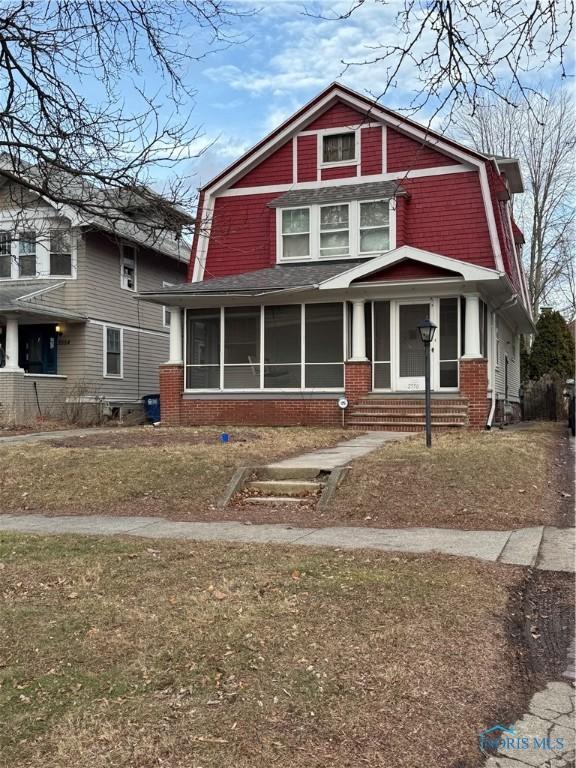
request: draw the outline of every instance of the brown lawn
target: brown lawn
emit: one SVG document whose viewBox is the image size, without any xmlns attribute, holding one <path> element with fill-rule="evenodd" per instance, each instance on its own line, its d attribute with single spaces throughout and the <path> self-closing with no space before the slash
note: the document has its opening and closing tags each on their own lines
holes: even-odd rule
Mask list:
<svg viewBox="0 0 576 768">
<path fill-rule="evenodd" d="M 325 516 L 326 523 L 331 520 L 345 521 L 350 524 L 362 523 L 380 527 L 448 527 L 472 529 L 507 529 L 543 525 L 573 525 L 573 459 L 570 454 L 567 429 L 561 424 L 540 423 L 531 428 L 516 431 L 464 432 L 435 436 L 432 449 L 426 449 L 422 437 L 388 446 L 354 463 L 331 508 Z"/>
<path fill-rule="evenodd" d="M 477 747 L 477 732 L 495 722 L 512 721 L 525 707 L 514 651 L 505 637 L 510 595 L 520 581 L 520 569 L 460 559 L 228 545 L 0 535 L 0 721 L 0 764 L 22 768 L 272 768 L 362 768 L 475 768 L 483 763 Z"/>
<path fill-rule="evenodd" d="M 358 433 L 336 429 L 308 428 L 256 428 L 239 427 L 155 428 L 146 426 L 120 429 L 35 443 L 0 446 L 0 512 L 90 513 L 160 515 L 185 519 L 216 515 L 215 506 L 237 467 L 258 465 L 311 450 L 331 446 Z M 223 429 L 230 434 L 230 442 L 224 445 L 218 439 Z"/>
</svg>

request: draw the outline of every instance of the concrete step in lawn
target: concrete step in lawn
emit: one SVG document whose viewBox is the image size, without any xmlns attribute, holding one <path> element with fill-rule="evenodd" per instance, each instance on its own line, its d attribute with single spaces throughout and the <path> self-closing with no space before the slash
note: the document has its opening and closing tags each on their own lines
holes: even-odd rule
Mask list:
<svg viewBox="0 0 576 768">
<path fill-rule="evenodd" d="M 244 468 L 238 471 L 221 504 L 223 507 L 227 504 L 304 504 L 316 506 L 330 496 L 343 475 L 344 469 L 325 470 L 308 467 L 280 467 L 267 466 L 263 467 Z"/>
</svg>

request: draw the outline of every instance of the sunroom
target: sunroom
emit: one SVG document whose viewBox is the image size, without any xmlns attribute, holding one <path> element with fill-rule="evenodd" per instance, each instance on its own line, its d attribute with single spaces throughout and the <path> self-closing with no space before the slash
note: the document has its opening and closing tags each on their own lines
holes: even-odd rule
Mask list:
<svg viewBox="0 0 576 768">
<path fill-rule="evenodd" d="M 517 332 L 528 332 L 533 328 L 507 277 L 493 270 L 405 246 L 368 260 L 280 265 L 259 271 L 178 286 L 141 297 L 171 306 L 171 364 L 181 364 L 183 397 L 302 397 L 347 393 L 352 369 L 362 363 L 368 391 L 387 393 L 418 392 L 424 389 L 424 349 L 417 330 L 420 322 L 428 317 L 439 327 L 431 351 L 432 387 L 435 392 L 459 392 L 462 360 L 489 359 L 495 339 L 492 321 L 495 309 L 506 316 Z"/>
</svg>

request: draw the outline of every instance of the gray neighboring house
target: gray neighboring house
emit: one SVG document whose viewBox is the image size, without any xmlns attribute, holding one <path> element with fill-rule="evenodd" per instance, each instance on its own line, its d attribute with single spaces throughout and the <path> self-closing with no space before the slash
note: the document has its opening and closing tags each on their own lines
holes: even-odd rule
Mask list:
<svg viewBox="0 0 576 768">
<path fill-rule="evenodd" d="M 158 369 L 169 357 L 169 312 L 162 307 L 139 301 L 136 292 L 157 290 L 184 280 L 191 246 L 174 231 L 162 230 L 154 236 L 138 227 L 136 211 L 133 225 L 130 221 L 130 209 L 125 200 L 117 203 L 122 215 L 111 225 L 108 218 L 88 217 L 66 206 L 56 206 L 15 186 L 11 180 L 0 175 L 0 424 L 28 423 L 40 418 L 85 418 L 126 413 L 138 406 L 143 395 L 159 392 Z M 175 209 L 174 221 L 190 222 L 185 213 Z"/>
</svg>

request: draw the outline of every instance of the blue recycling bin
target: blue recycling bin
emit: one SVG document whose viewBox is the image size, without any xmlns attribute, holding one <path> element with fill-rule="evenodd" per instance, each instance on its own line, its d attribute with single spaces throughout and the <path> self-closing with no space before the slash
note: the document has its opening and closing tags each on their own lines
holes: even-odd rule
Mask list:
<svg viewBox="0 0 576 768">
<path fill-rule="evenodd" d="M 146 395 L 142 397 L 143 406 L 144 408 L 146 417 L 149 422 L 156 422 L 160 421 L 160 394 L 152 394 L 150 395 Z"/>
</svg>

